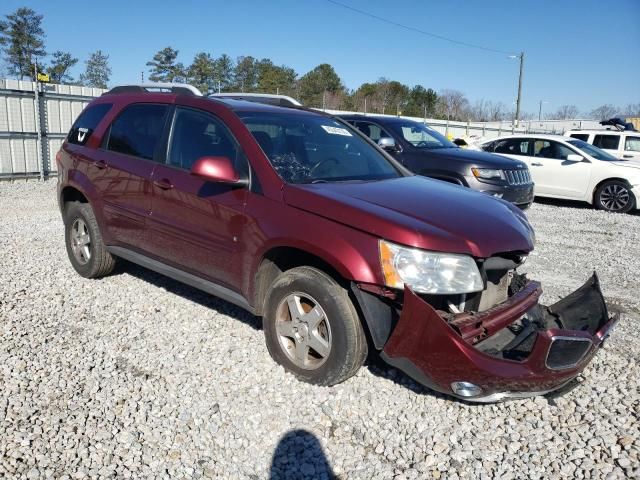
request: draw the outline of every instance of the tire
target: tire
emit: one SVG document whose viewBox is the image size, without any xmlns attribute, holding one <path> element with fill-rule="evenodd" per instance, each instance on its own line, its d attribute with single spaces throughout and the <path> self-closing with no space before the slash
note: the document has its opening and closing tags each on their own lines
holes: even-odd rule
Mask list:
<svg viewBox="0 0 640 480">
<path fill-rule="evenodd" d="M 75 270 L 82 276 L 86 278 L 98 278 L 110 274 L 115 266 L 115 259 L 106 249 L 95 216 L 91 207 L 88 203 L 70 202 L 65 206 L 65 240 L 67 253 L 70 261 Z"/>
<path fill-rule="evenodd" d="M 347 293 L 333 278 L 318 269 L 304 266 L 294 268 L 283 273 L 275 280 L 268 294 L 265 304 L 263 323 L 267 347 L 272 358 L 302 381 L 318 385 L 329 386 L 337 384 L 354 375 L 363 364 L 367 356 L 367 340 L 356 310 Z"/>
<path fill-rule="evenodd" d="M 625 182 L 617 180 L 609 180 L 601 184 L 597 189 L 594 196 L 594 206 L 598 209 L 616 213 L 627 213 L 635 207 L 636 203 L 636 199 L 631 190 L 630 186 Z"/>
</svg>

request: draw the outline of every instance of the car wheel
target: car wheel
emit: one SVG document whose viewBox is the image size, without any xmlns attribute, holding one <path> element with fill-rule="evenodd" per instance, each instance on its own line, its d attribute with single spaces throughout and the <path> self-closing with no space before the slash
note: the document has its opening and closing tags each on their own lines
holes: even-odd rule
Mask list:
<svg viewBox="0 0 640 480">
<path fill-rule="evenodd" d="M 610 212 L 621 213 L 626 213 L 635 207 L 636 200 L 628 184 L 617 180 L 611 180 L 605 182 L 597 188 L 595 195 L 595 204 L 596 208 Z"/>
<path fill-rule="evenodd" d="M 340 383 L 355 374 L 365 361 L 367 354 L 367 342 L 358 314 L 346 291 L 332 278 L 320 270 L 310 267 L 297 267 L 283 273 L 274 281 L 266 301 L 263 323 L 267 347 L 273 359 L 302 380 L 314 384 L 328 386 Z"/>
<path fill-rule="evenodd" d="M 65 239 L 68 256 L 73 267 L 82 276 L 88 278 L 96 278 L 107 275 L 112 271 L 115 265 L 115 259 L 106 249 L 94 214 L 90 205 L 86 203 L 73 202 L 66 204 L 65 213 Z"/>
</svg>

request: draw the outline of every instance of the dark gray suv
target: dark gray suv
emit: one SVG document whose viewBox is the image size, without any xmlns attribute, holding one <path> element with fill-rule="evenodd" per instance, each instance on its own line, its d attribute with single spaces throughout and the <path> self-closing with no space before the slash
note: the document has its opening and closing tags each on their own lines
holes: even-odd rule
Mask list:
<svg viewBox="0 0 640 480">
<path fill-rule="evenodd" d="M 508 201 L 524 209 L 530 206 L 534 198 L 534 186 L 527 165 L 523 162 L 480 151 L 467 150 L 459 147 L 434 130 L 421 123 L 399 117 L 360 115 L 339 115 L 342 119 L 353 125 L 402 163 L 405 167 L 418 174 L 458 184 Z"/>
</svg>

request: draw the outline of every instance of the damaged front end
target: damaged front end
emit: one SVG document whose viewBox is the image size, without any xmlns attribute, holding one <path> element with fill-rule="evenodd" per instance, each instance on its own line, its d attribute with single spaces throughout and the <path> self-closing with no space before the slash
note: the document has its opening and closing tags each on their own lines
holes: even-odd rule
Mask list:
<svg viewBox="0 0 640 480">
<path fill-rule="evenodd" d="M 542 290 L 541 285 L 509 270 L 498 275 L 483 294 L 484 298 L 472 299 L 459 305 L 415 293 L 406 285 L 397 317 L 390 327 L 382 351 L 382 358 L 429 388 L 470 401 L 487 402 L 544 394 L 561 388 L 577 376 L 587 365 L 618 320 L 617 316 L 610 317 L 595 273 L 582 287 L 553 305 L 545 306 L 538 303 Z M 494 302 L 492 307 L 487 305 L 487 298 Z"/>
</svg>

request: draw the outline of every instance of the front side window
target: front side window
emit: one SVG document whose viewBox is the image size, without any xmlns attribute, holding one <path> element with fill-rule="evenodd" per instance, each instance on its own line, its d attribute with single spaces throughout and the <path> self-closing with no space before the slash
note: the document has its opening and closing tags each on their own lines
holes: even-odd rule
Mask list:
<svg viewBox="0 0 640 480">
<path fill-rule="evenodd" d="M 151 160 L 154 158 L 154 154 L 159 144 L 165 122 L 168 109 L 167 105 L 149 104 L 134 104 L 125 108 L 112 124 L 106 149 L 116 152 Z"/>
<path fill-rule="evenodd" d="M 635 137 L 627 136 L 625 140 L 625 146 L 624 150 L 629 151 L 640 152 L 640 137 Z"/>
<path fill-rule="evenodd" d="M 616 135 L 605 135 L 599 134 L 594 137 L 593 145 L 599 148 L 604 149 L 616 150 L 618 149 L 620 137 Z"/>
<path fill-rule="evenodd" d="M 524 156 L 528 155 L 529 150 L 530 140 L 526 139 L 513 139 L 508 139 L 500 140 L 495 142 L 495 147 L 492 151 L 495 153 L 511 155 L 519 155 Z"/>
<path fill-rule="evenodd" d="M 410 143 L 415 147 L 422 149 L 455 148 L 460 148 L 436 131 L 431 129 L 420 123 L 414 122 L 400 123 L 402 122 L 394 122 L 391 128 L 403 137 L 406 141 Z"/>
<path fill-rule="evenodd" d="M 83 111 L 76 120 L 71 128 L 67 138 L 68 143 L 80 145 L 85 145 L 95 129 L 112 107 L 112 104 L 108 103 L 103 103 L 91 106 L 90 106 Z"/>
<path fill-rule="evenodd" d="M 237 165 L 238 151 L 237 143 L 228 130 L 219 119 L 208 113 L 178 107 L 174 121 L 168 158 L 169 164 L 183 169 L 190 170 L 195 161 L 202 157 L 208 156 L 228 158 Z"/>
<path fill-rule="evenodd" d="M 544 158 L 562 160 L 566 160 L 568 155 L 576 153 L 566 146 L 554 141 L 542 140 L 536 140 L 534 144 L 534 156 Z"/>
<path fill-rule="evenodd" d="M 297 112 L 277 113 L 253 112 L 240 112 L 240 118 L 250 131 L 275 170 L 284 181 L 295 184 L 333 182 L 364 181 L 373 181 L 403 176 L 386 157 L 349 127 L 338 121 L 318 115 Z"/>
</svg>

